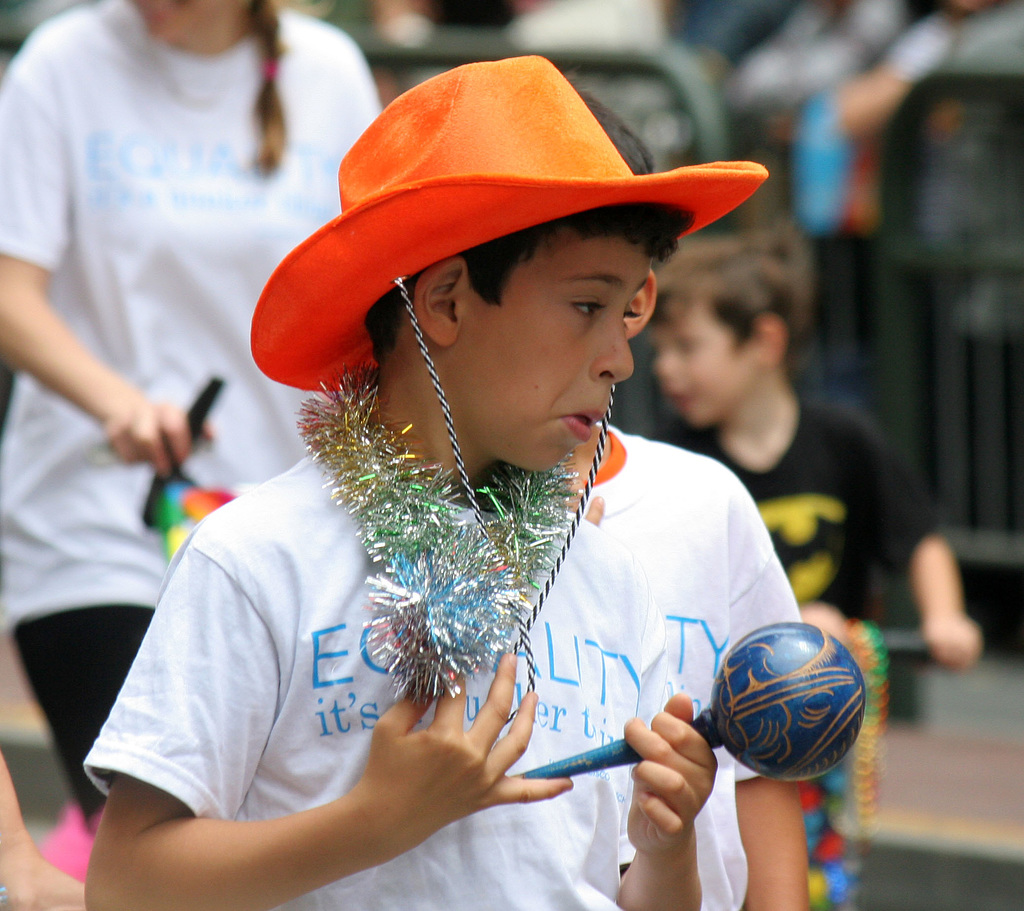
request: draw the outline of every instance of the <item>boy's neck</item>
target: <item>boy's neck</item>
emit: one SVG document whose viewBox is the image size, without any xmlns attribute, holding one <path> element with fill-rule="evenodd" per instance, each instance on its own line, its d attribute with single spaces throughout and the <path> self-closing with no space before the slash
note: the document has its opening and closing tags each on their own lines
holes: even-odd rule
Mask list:
<svg viewBox="0 0 1024 911">
<path fill-rule="evenodd" d="M 417 352 L 414 356 L 399 349 L 392 353 L 379 372 L 378 389 L 379 415 L 382 422 L 400 431 L 411 424 L 416 447 L 422 450 L 418 454 L 428 461 L 436 461 L 449 468 L 454 466 L 454 458 L 444 425 L 438 398 L 421 357 Z"/>
<path fill-rule="evenodd" d="M 781 375 L 774 375 L 758 385 L 753 395 L 744 402 L 734 415 L 717 426 L 718 441 L 723 450 L 736 464 L 749 471 L 764 472 L 774 468 L 790 448 L 795 435 L 799 419 L 799 401 L 789 380 Z"/>
</svg>

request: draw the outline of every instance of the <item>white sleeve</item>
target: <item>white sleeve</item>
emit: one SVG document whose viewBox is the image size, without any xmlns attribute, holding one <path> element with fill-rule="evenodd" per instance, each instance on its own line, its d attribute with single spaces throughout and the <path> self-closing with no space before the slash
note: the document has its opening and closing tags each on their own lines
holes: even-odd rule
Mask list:
<svg viewBox="0 0 1024 911">
<path fill-rule="evenodd" d="M 198 816 L 234 819 L 246 795 L 271 730 L 278 704 L 280 672 L 277 650 L 260 614 L 233 580 L 216 562 L 194 547 L 187 547 L 169 575 L 149 630 L 115 706 L 86 761 L 86 771 L 103 790 L 109 785 L 110 773 L 124 773 L 151 784 L 185 803 Z"/>
<path fill-rule="evenodd" d="M 730 641 L 734 643 L 737 639 L 762 626 L 773 623 L 800 620 L 799 610 L 791 585 L 775 552 L 773 543 L 756 504 L 747 490 L 737 478 L 729 503 L 729 549 L 730 577 L 733 587 L 730 593 Z"/>
<path fill-rule="evenodd" d="M 70 171 L 66 138 L 61 128 L 54 92 L 48 88 L 47 69 L 34 53 L 26 58 L 19 55 L 13 61 L 0 86 L 0 253 L 29 261 L 52 271 L 59 262 L 67 245 L 70 229 Z M 27 45 L 22 54 L 34 50 Z"/>
<path fill-rule="evenodd" d="M 730 616 L 730 640 L 733 644 L 752 631 L 768 624 L 801 620 L 799 610 L 790 582 L 776 554 L 770 537 L 755 503 L 746 489 L 738 482 L 730 502 L 729 535 L 731 578 L 738 583 L 732 598 Z M 736 780 L 741 782 L 758 774 L 736 761 Z"/>
<path fill-rule="evenodd" d="M 902 78 L 909 82 L 916 82 L 922 79 L 943 62 L 952 49 L 955 33 L 953 26 L 945 15 L 937 13 L 927 17 L 906 33 L 890 50 L 885 62 L 898 72 Z"/>
</svg>

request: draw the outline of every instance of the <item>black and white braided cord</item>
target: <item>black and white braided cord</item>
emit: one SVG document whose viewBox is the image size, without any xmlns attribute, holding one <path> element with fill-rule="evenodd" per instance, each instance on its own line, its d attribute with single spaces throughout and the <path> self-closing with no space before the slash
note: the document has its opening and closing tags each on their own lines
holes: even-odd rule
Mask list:
<svg viewBox="0 0 1024 911">
<path fill-rule="evenodd" d="M 577 532 L 585 516 L 606 445 L 614 394 L 614 386 L 612 386 L 606 411 L 601 421 L 596 451 L 579 502 L 556 559 L 531 611 L 521 619 L 519 636 L 512 652 L 516 654 L 522 653 L 526 660 L 527 674 L 527 693 L 536 689 L 535 664 L 530 637 L 530 633 L 564 563 Z M 434 364 L 429 352 L 410 296 L 402 278 L 395 278 L 394 283 L 399 289 L 411 321 L 419 349 L 423 357 L 441 407 L 459 478 L 477 522 L 482 529 L 486 526 L 463 460 L 448 402 Z"/>
<path fill-rule="evenodd" d="M 577 532 L 585 518 L 590 498 L 603 457 L 606 444 L 614 395 L 614 386 L 611 387 L 608 405 L 600 424 L 600 429 L 594 457 L 572 521 L 567 531 L 558 555 L 531 611 L 528 616 L 524 616 L 520 624 L 520 633 L 513 654 L 522 653 L 526 659 L 527 673 L 527 693 L 535 690 L 535 665 L 530 638 L 530 633 L 564 563 Z"/>
<path fill-rule="evenodd" d="M 394 283 L 399 289 L 409 315 L 418 345 L 423 357 L 442 410 L 446 428 L 455 459 L 457 472 L 475 518 L 481 529 L 487 528 L 466 469 L 457 438 L 450 408 L 434 364 L 429 352 L 408 291 L 402 278 L 395 278 Z"/>
</svg>

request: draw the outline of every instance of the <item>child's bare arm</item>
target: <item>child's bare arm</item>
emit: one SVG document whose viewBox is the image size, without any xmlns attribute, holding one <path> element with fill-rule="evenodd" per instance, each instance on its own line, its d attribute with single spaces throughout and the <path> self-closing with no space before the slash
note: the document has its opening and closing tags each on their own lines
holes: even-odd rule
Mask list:
<svg viewBox="0 0 1024 911">
<path fill-rule="evenodd" d="M 944 666 L 956 670 L 965 670 L 975 664 L 982 652 L 983 642 L 980 627 L 966 614 L 960 570 L 951 547 L 941 534 L 933 534 L 921 539 L 911 557 L 908 572 L 910 585 L 921 619 L 921 630 L 933 658 Z"/>
<path fill-rule="evenodd" d="M 698 873 L 694 819 L 710 795 L 717 765 L 714 755 L 707 743 L 689 724 L 693 717 L 692 701 L 684 694 L 676 694 L 653 720 L 649 729 L 637 719 L 626 726 L 626 739 L 645 759 L 634 768 L 634 793 L 629 820 L 629 836 L 637 855 L 622 880 L 617 903 L 624 909 L 651 911 L 664 908 L 676 911 L 697 911 L 701 904 L 702 892 Z"/>
<path fill-rule="evenodd" d="M 535 694 L 523 698 L 519 713 L 505 737 L 498 740 L 512 706 L 516 663 L 507 657 L 501 664 L 486 701 L 470 730 L 463 730 L 466 694 L 438 701 L 434 721 L 422 730 L 412 730 L 427 708 L 405 701 L 384 714 L 374 731 L 369 758 L 362 778 L 348 794 L 320 807 L 272 820 L 247 822 L 195 818 L 183 804 L 158 789 L 124 776 L 114 781 L 94 850 L 87 888 L 91 911 L 131 907 L 137 911 L 268 909 L 361 870 L 376 866 L 410 849 L 447 824 L 488 806 L 549 799 L 572 787 L 566 778 L 546 781 L 507 777 L 506 770 L 525 752 L 532 730 Z"/>
<path fill-rule="evenodd" d="M 792 911 L 806 911 L 809 905 L 807 848 L 805 826 L 796 783 L 757 777 L 736 782 L 736 797 L 738 820 L 749 872 L 747 894 L 744 908 L 753 911 L 770 908 Z"/>
<path fill-rule="evenodd" d="M 841 129 L 850 139 L 860 140 L 878 137 L 914 84 L 891 65 L 882 63 L 867 72 L 849 80 L 837 90 L 836 99 Z"/>
</svg>

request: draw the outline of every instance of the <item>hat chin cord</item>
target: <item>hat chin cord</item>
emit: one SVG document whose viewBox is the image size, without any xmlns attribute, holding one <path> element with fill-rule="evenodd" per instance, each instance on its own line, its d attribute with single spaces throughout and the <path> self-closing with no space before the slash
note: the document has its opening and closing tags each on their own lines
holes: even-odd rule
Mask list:
<svg viewBox="0 0 1024 911">
<path fill-rule="evenodd" d="M 614 385 L 610 388 L 608 405 L 601 420 L 596 450 L 573 518 L 546 580 L 530 613 L 521 617 L 519 622 L 520 632 L 512 653 L 525 655 L 527 670 L 527 693 L 535 690 L 535 665 L 530 638 L 530 632 L 547 598 L 568 553 L 579 527 L 584 520 L 592 491 L 605 449 L 614 395 Z M 485 533 L 487 528 L 461 453 L 450 408 L 435 366 L 429 352 L 404 278 L 393 279 L 401 294 L 420 350 L 439 401 L 460 481 L 477 523 Z"/>
</svg>

